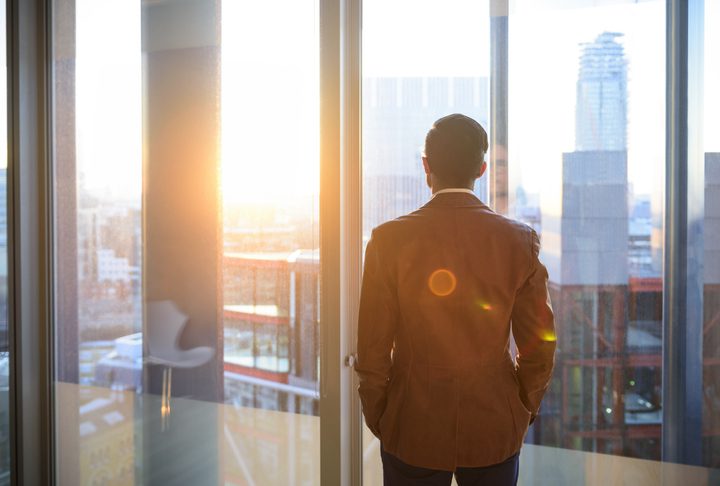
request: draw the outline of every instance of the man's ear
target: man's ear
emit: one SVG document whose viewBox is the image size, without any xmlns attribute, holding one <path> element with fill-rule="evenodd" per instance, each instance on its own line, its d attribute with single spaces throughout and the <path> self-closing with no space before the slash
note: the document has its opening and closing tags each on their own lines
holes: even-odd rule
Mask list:
<svg viewBox="0 0 720 486">
<path fill-rule="evenodd" d="M 429 175 L 431 171 L 430 170 L 430 169 L 427 157 L 423 156 L 422 159 L 423 166 L 425 171 L 426 175 Z"/>
<path fill-rule="evenodd" d="M 483 162 L 478 171 L 476 175 L 476 178 L 479 178 L 483 176 L 487 168 L 487 162 L 483 161 Z"/>
</svg>

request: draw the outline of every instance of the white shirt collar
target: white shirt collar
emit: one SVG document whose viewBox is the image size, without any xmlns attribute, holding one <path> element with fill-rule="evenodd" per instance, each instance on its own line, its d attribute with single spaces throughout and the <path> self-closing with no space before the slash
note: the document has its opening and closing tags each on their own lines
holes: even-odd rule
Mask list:
<svg viewBox="0 0 720 486">
<path fill-rule="evenodd" d="M 440 194 L 447 193 L 467 193 L 473 195 L 475 195 L 473 191 L 473 190 L 466 188 L 447 188 L 438 191 L 433 194 L 431 199 Z"/>
</svg>

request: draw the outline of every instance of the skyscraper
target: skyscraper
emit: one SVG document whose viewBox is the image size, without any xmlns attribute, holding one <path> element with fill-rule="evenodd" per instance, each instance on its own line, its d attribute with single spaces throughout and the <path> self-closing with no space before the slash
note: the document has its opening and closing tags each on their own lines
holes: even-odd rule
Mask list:
<svg viewBox="0 0 720 486">
<path fill-rule="evenodd" d="M 703 261 L 704 263 L 704 278 L 706 285 L 712 285 L 720 288 L 720 242 L 715 235 L 720 235 L 720 152 L 705 153 L 705 203 L 704 226 L 705 237 L 704 244 L 705 249 Z"/>
<path fill-rule="evenodd" d="M 623 35 L 619 33 L 604 32 L 597 37 L 594 42 L 583 45 L 580 60 L 580 67 L 577 86 L 576 123 L 576 151 L 602 150 L 607 151 L 626 151 L 627 109 L 627 66 L 623 46 L 615 40 Z"/>
<path fill-rule="evenodd" d="M 627 118 L 626 62 L 622 46 L 616 41 L 622 34 L 605 32 L 599 35 L 594 42 L 582 45 L 577 85 L 575 151 L 562 154 L 562 192 L 554 203 L 543 202 L 543 257 L 549 271 L 551 296 L 556 317 L 559 347 L 554 375 L 534 437 L 535 442 L 597 452 L 620 453 L 651 459 L 659 459 L 661 358 L 661 280 L 630 277 L 628 251 L 629 246 L 627 154 L 626 140 Z"/>
<path fill-rule="evenodd" d="M 576 116 L 576 151 L 563 154 L 561 214 L 551 210 L 542 213 L 545 242 L 545 252 L 551 280 L 561 285 L 624 285 L 628 280 L 628 196 L 626 140 L 627 120 L 626 112 L 627 100 L 626 74 L 627 64 L 622 46 L 615 40 L 623 34 L 603 32 L 594 42 L 582 45 L 577 85 Z"/>
<path fill-rule="evenodd" d="M 720 233 L 720 152 L 707 152 L 705 156 L 705 190 L 703 230 L 704 234 L 704 251 L 703 260 L 704 266 L 703 321 L 703 387 L 706 403 L 718 403 L 720 399 L 720 391 L 716 385 L 720 380 L 720 318 L 720 241 L 718 237 Z M 703 455 L 705 464 L 720 464 L 720 409 L 716 406 L 705 406 L 703 412 Z"/>
</svg>

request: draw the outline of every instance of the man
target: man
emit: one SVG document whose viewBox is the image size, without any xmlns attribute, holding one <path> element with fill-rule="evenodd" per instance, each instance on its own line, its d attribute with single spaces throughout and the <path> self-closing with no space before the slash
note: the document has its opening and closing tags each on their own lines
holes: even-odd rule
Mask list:
<svg viewBox="0 0 720 486">
<path fill-rule="evenodd" d="M 385 485 L 450 484 L 454 472 L 459 485 L 473 484 L 511 485 L 517 483 L 519 451 L 529 424 L 536 417 L 553 369 L 555 345 L 554 321 L 547 288 L 547 269 L 538 261 L 539 239 L 533 229 L 494 213 L 471 192 L 475 182 L 486 171 L 487 134 L 480 124 L 465 115 L 453 114 L 437 120 L 426 136 L 423 164 L 433 198 L 419 210 L 376 227 L 367 246 L 358 322 L 358 360 L 355 367 L 360 379 L 359 391 L 367 427 L 380 439 Z M 509 344 L 511 329 L 519 352 L 516 359 L 511 358 Z"/>
</svg>

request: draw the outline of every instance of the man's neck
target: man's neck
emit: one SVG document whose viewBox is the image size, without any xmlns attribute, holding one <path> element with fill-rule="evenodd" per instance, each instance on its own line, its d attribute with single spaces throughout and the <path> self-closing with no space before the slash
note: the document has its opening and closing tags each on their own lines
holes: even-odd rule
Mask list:
<svg viewBox="0 0 720 486">
<path fill-rule="evenodd" d="M 475 195 L 472 189 L 461 187 L 457 187 L 453 188 L 447 188 L 433 192 L 431 199 L 432 199 L 441 194 L 452 193 L 463 193 L 468 194 Z"/>
<path fill-rule="evenodd" d="M 433 185 L 431 189 L 433 195 L 440 191 L 451 190 L 458 190 L 458 192 L 464 192 L 465 190 L 474 191 L 474 184 L 470 185 Z"/>
</svg>

